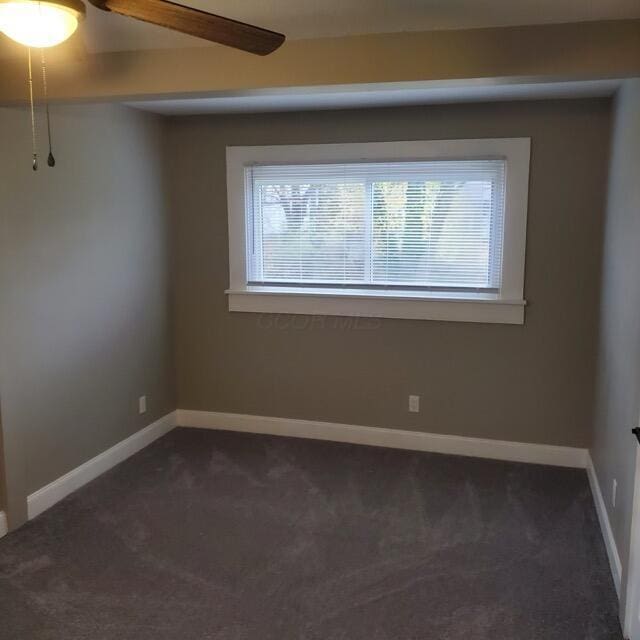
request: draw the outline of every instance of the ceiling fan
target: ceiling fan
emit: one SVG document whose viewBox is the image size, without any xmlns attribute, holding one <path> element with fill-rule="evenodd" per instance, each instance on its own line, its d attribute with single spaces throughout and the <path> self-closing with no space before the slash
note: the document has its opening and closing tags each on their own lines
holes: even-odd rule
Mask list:
<svg viewBox="0 0 640 640">
<path fill-rule="evenodd" d="M 37 130 L 31 48 L 40 49 L 43 89 L 49 150 L 47 163 L 51 168 L 56 164 L 52 148 L 44 49 L 63 43 L 76 31 L 79 23 L 86 15 L 86 8 L 82 0 L 0 0 L 0 32 L 28 48 L 28 80 L 32 141 L 32 169 L 38 171 Z M 285 35 L 166 0 L 88 0 L 91 4 L 99 9 L 116 13 L 261 56 L 268 55 L 281 46 L 285 39 Z"/>
<path fill-rule="evenodd" d="M 284 42 L 285 36 L 279 33 L 165 0 L 89 0 L 93 6 L 105 11 L 109 11 L 174 30 L 186 34 L 262 56 L 272 53 Z M 26 46 L 37 48 L 51 47 L 65 41 L 76 31 L 79 22 L 86 15 L 86 8 L 81 0 L 0 0 L 0 32 Z"/>
</svg>

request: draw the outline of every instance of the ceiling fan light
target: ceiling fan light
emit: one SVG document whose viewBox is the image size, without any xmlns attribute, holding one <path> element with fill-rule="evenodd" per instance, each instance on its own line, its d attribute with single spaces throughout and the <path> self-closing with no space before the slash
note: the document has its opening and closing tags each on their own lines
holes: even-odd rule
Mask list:
<svg viewBox="0 0 640 640">
<path fill-rule="evenodd" d="M 55 46 L 67 40 L 77 29 L 79 20 L 84 15 L 84 6 L 78 2 L 41 2 L 37 0 L 0 0 L 0 31 L 15 41 L 26 46 L 37 48 L 43 48 Z"/>
</svg>

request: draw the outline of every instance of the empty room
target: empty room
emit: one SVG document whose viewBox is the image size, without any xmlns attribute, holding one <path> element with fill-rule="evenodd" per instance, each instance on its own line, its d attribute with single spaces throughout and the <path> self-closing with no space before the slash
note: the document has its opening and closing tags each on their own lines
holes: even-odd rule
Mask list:
<svg viewBox="0 0 640 640">
<path fill-rule="evenodd" d="M 157 0 L 0 0 L 0 640 L 640 640 L 640 2 L 636 0 L 395 0 L 190 0 L 189 5 Z"/>
</svg>

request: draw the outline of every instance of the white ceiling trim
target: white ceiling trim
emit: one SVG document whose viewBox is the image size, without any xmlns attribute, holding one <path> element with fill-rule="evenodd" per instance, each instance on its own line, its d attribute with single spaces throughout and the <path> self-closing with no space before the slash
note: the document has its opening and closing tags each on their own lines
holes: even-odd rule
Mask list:
<svg viewBox="0 0 640 640">
<path fill-rule="evenodd" d="M 255 90 L 243 92 L 223 92 L 202 96 L 188 96 L 180 98 L 159 98 L 124 103 L 131 107 L 163 115 L 182 115 L 252 113 L 366 108 L 476 102 L 599 97 L 612 96 L 622 83 L 619 79 L 600 80 L 571 80 L 551 82 L 479 80 L 475 81 L 439 81 L 419 83 L 394 83 Z"/>
</svg>

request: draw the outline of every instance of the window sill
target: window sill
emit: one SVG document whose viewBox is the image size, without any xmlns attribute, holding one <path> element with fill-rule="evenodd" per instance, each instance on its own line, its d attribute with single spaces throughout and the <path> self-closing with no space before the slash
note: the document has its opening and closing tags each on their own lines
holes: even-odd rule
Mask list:
<svg viewBox="0 0 640 640">
<path fill-rule="evenodd" d="M 464 322 L 516 324 L 524 324 L 525 300 L 506 300 L 492 294 L 425 294 L 413 291 L 375 291 L 359 289 L 333 289 L 313 290 L 291 287 L 249 286 L 243 289 L 232 289 L 225 291 L 229 299 L 229 311 L 245 312 L 364 317 Z"/>
</svg>

